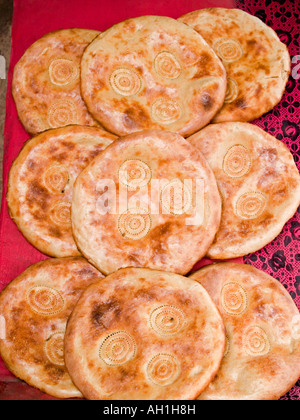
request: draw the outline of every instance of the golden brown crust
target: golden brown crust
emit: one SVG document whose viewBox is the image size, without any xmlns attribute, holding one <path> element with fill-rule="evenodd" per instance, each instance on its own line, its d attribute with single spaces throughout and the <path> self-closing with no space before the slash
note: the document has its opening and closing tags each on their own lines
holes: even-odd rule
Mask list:
<svg viewBox="0 0 300 420">
<path fill-rule="evenodd" d="M 290 72 L 291 64 L 288 49 L 280 40 L 274 30 L 266 25 L 258 18 L 238 9 L 210 8 L 191 12 L 178 19 L 195 29 L 208 43 L 215 51 L 225 66 L 228 78 L 227 89 L 224 106 L 212 120 L 216 123 L 230 121 L 251 121 L 269 111 L 281 101 Z"/>
<path fill-rule="evenodd" d="M 102 129 L 94 127 L 80 126 L 75 125 L 46 131 L 28 141 L 24 146 L 12 166 L 9 175 L 7 199 L 10 214 L 20 230 L 30 243 L 42 252 L 50 256 L 61 257 L 80 255 L 73 238 L 71 226 L 71 205 L 73 189 L 73 185 L 78 175 L 88 164 L 98 154 L 113 141 L 116 137 Z"/>
<path fill-rule="evenodd" d="M 55 397 L 60 398 L 82 397 L 82 395 L 72 382 L 64 364 L 64 336 L 67 320 L 84 289 L 94 282 L 99 281 L 103 276 L 82 257 L 73 257 L 60 259 L 49 259 L 31 266 L 8 285 L 0 294 L 0 354 L 8 368 L 19 378 L 31 385 Z"/>
<path fill-rule="evenodd" d="M 216 377 L 198 398 L 204 400 L 238 400 L 273 400 L 278 399 L 288 391 L 297 381 L 300 375 L 300 314 L 291 297 L 281 283 L 265 273 L 249 265 L 232 263 L 219 263 L 210 265 L 194 273 L 190 277 L 204 286 L 217 306 L 224 321 L 227 338 L 227 345 L 222 363 Z"/>
<path fill-rule="evenodd" d="M 214 242 L 206 254 L 212 259 L 227 259 L 242 256 L 260 249 L 273 240 L 281 231 L 284 225 L 295 213 L 300 203 L 300 176 L 292 155 L 285 144 L 253 124 L 245 123 L 228 123 L 212 124 L 192 136 L 188 140 L 201 151 L 214 172 L 223 201 L 221 223 Z"/>
<path fill-rule="evenodd" d="M 81 64 L 81 81 L 83 97 L 92 115 L 109 130 L 119 135 L 124 135 L 147 129 L 157 129 L 174 131 L 184 136 L 191 134 L 207 124 L 221 107 L 224 100 L 226 88 L 226 72 L 221 62 L 214 52 L 196 31 L 171 18 L 156 16 L 143 16 L 121 22 L 99 35 L 86 49 Z"/>
<path fill-rule="evenodd" d="M 145 267 L 186 274 L 199 259 L 203 257 L 213 240 L 220 223 L 221 201 L 214 176 L 206 161 L 198 150 L 178 134 L 165 131 L 149 130 L 126 136 L 117 140 L 98 156 L 79 176 L 75 185 L 72 206 L 72 219 L 73 233 L 78 247 L 90 262 L 105 274 L 111 273 L 119 268 L 128 266 Z"/>
<path fill-rule="evenodd" d="M 55 31 L 45 35 L 28 48 L 14 68 L 12 87 L 12 92 L 17 108 L 19 119 L 30 134 L 35 135 L 46 130 L 72 124 L 99 126 L 89 113 L 80 93 L 80 63 L 83 52 L 86 47 L 99 33 L 98 31 L 74 28 Z"/>
<path fill-rule="evenodd" d="M 197 283 L 176 274 L 141 268 L 126 268 L 118 271 L 88 288 L 79 301 L 68 322 L 65 338 L 65 359 L 70 375 L 85 397 L 89 399 L 176 399 L 195 399 L 216 373 L 223 355 L 225 342 L 224 327 L 219 313 L 206 291 Z"/>
</svg>

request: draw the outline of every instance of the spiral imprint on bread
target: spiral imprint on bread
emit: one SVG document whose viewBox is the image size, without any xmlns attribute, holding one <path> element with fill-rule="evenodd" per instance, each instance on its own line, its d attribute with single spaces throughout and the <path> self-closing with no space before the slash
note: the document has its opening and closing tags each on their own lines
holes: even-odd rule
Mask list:
<svg viewBox="0 0 300 420">
<path fill-rule="evenodd" d="M 64 333 L 62 332 L 57 332 L 59 333 L 55 333 L 48 338 L 45 342 L 45 348 L 44 346 L 45 353 L 49 361 L 55 365 L 64 366 L 65 362 L 64 361 Z"/>
<path fill-rule="evenodd" d="M 134 240 L 139 240 L 145 237 L 149 232 L 151 228 L 152 222 L 151 217 L 148 211 L 142 208 L 133 208 L 129 209 L 122 214 L 120 216 L 118 220 L 118 228 L 120 233 L 124 238 Z"/>
<path fill-rule="evenodd" d="M 192 205 L 192 196 L 191 192 L 187 186 L 178 179 L 174 179 L 163 187 L 161 193 L 160 198 L 163 209 L 168 213 L 175 215 L 181 215 L 188 212 Z"/>
<path fill-rule="evenodd" d="M 221 303 L 224 310 L 227 314 L 232 315 L 240 315 L 244 313 L 247 308 L 248 304 L 247 294 L 245 290 L 242 286 L 235 282 L 231 282 L 224 285 L 221 291 Z"/>
<path fill-rule="evenodd" d="M 60 86 L 68 85 L 77 79 L 79 75 L 79 70 L 77 64 L 71 60 L 65 59 L 57 59 L 52 61 L 49 67 L 49 73 L 50 81 L 54 84 Z"/>
<path fill-rule="evenodd" d="M 109 334 L 104 340 L 100 347 L 99 354 L 101 359 L 108 365 L 114 366 L 123 364 L 129 361 L 135 357 L 136 351 L 136 344 L 134 338 L 128 333 L 124 331 L 120 331 L 113 333 Z"/>
<path fill-rule="evenodd" d="M 136 189 L 137 188 L 142 188 L 149 184 L 152 176 L 152 172 L 149 166 L 144 162 L 140 160 L 126 160 L 121 166 L 119 170 L 119 179 L 122 184 L 130 188 Z"/>
<path fill-rule="evenodd" d="M 236 203 L 236 215 L 241 218 L 246 219 L 254 219 L 260 216 L 264 210 L 266 205 L 266 197 L 260 192 L 256 191 L 254 192 L 250 192 L 242 194 L 238 199 Z"/>
<path fill-rule="evenodd" d="M 50 287 L 44 286 L 33 286 L 27 293 L 27 301 L 29 305 L 33 311 L 42 315 L 51 315 L 60 313 L 63 309 L 65 303 L 63 298 L 59 292 L 55 289 Z"/>
<path fill-rule="evenodd" d="M 175 382 L 178 377 L 180 373 L 180 363 L 178 359 L 174 355 L 168 354 L 159 353 L 150 360 L 148 364 L 146 369 L 148 377 L 154 384 L 161 386 L 165 386 L 170 385 Z"/>
<path fill-rule="evenodd" d="M 60 127 L 73 124 L 77 124 L 77 108 L 74 102 L 68 99 L 62 99 L 52 103 L 48 110 L 48 122 L 51 127 L 54 128 Z"/>
<path fill-rule="evenodd" d="M 173 336 L 178 334 L 182 329 L 185 323 L 185 316 L 183 312 L 178 307 L 168 305 L 164 305 L 157 308 L 151 313 L 150 318 L 150 325 L 153 330 L 158 334 L 162 336 Z"/>
<path fill-rule="evenodd" d="M 167 98 L 159 98 L 151 105 L 151 114 L 153 121 L 166 125 L 171 124 L 177 121 L 182 116 L 182 111 L 180 105 L 174 100 Z"/>
<path fill-rule="evenodd" d="M 248 149 L 242 145 L 233 145 L 227 152 L 223 160 L 223 171 L 228 175 L 233 178 L 239 178 L 245 175 L 249 172 L 251 165 L 251 158 Z"/>
<path fill-rule="evenodd" d="M 227 88 L 224 101 L 226 103 L 231 103 L 237 98 L 239 91 L 238 85 L 236 81 L 232 78 L 228 77 L 227 80 Z"/>
<path fill-rule="evenodd" d="M 43 178 L 44 185 L 51 193 L 58 194 L 64 193 L 66 187 L 69 181 L 69 172 L 67 168 L 62 165 L 53 165 L 48 168 L 44 173 Z"/>
<path fill-rule="evenodd" d="M 173 53 L 165 51 L 163 51 L 158 54 L 155 58 L 154 63 L 154 67 L 157 73 L 164 78 L 169 79 L 177 79 L 180 75 L 182 70 L 180 64 Z"/>
<path fill-rule="evenodd" d="M 52 221 L 57 225 L 63 225 L 67 226 L 71 225 L 71 203 L 69 202 L 57 202 L 51 207 L 50 212 L 50 216 Z"/>
<path fill-rule="evenodd" d="M 221 59 L 222 60 L 226 62 L 233 62 L 239 60 L 243 55 L 243 50 L 240 44 L 237 40 L 229 38 L 220 38 L 214 43 L 213 48 L 217 54 Z"/>
<path fill-rule="evenodd" d="M 251 326 L 247 328 L 244 332 L 243 337 L 243 347 L 246 353 L 250 356 L 262 356 L 268 354 L 270 351 L 271 345 L 267 334 L 261 327 L 254 325 L 256 326 Z"/>
<path fill-rule="evenodd" d="M 125 96 L 131 96 L 137 94 L 140 90 L 142 86 L 142 81 L 140 77 L 136 71 L 130 68 L 119 68 L 114 70 L 110 76 L 110 84 L 113 90 L 118 94 Z"/>
</svg>

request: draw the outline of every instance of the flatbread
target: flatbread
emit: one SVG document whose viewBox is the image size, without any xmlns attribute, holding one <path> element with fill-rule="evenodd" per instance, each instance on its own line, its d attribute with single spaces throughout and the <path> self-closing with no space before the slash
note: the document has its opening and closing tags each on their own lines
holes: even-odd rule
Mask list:
<svg viewBox="0 0 300 420">
<path fill-rule="evenodd" d="M 19 118 L 28 133 L 35 135 L 46 130 L 72 124 L 99 126 L 89 113 L 80 93 L 80 63 L 83 52 L 86 47 L 99 33 L 98 31 L 74 28 L 76 29 L 62 29 L 45 35 L 29 47 L 14 68 L 12 87 L 12 92 L 16 105 Z"/>
<path fill-rule="evenodd" d="M 208 266 L 195 273 L 190 277 L 204 286 L 219 309 L 225 325 L 227 340 L 225 354 L 220 368 L 215 378 L 198 398 L 204 400 L 274 400 L 278 399 L 292 388 L 300 376 L 300 314 L 291 297 L 281 283 L 265 273 L 249 265 L 232 263 L 221 263 Z"/>
<path fill-rule="evenodd" d="M 188 139 L 194 146 L 198 147 L 208 161 L 215 175 L 223 201 L 221 224 L 214 242 L 206 254 L 211 258 L 218 259 L 227 259 L 242 256 L 260 249 L 273 240 L 281 231 L 286 222 L 294 215 L 300 203 L 300 176 L 291 153 L 285 144 L 258 127 L 249 123 L 229 123 L 211 124 Z"/>
<path fill-rule="evenodd" d="M 144 16 L 124 21 L 115 25 L 98 36 L 87 48 L 83 56 L 81 66 L 81 83 L 83 96 L 90 112 L 106 129 L 120 136 L 147 129 L 164 129 L 177 132 L 184 136 L 191 134 L 207 124 L 222 106 L 226 90 L 226 73 L 223 65 L 214 52 L 196 31 L 177 21 L 168 17 L 152 16 Z"/>
<path fill-rule="evenodd" d="M 224 105 L 214 118 L 212 122 L 241 121 L 252 121 L 275 107 L 281 100 L 291 69 L 291 62 L 287 46 L 282 43 L 274 30 L 265 24 L 258 18 L 238 9 L 210 8 L 191 12 L 178 19 L 195 29 L 208 43 L 214 50 L 222 61 L 227 71 L 227 89 Z"/>
<path fill-rule="evenodd" d="M 8 369 L 20 379 L 48 394 L 58 398 L 83 397 L 80 392 L 73 383 L 66 369 L 64 361 L 64 337 L 67 320 L 84 289 L 95 281 L 99 281 L 103 276 L 83 258 L 78 257 L 59 259 L 49 259 L 33 265 L 28 268 L 7 286 L 0 294 L 0 354 Z"/>
<path fill-rule="evenodd" d="M 82 296 L 69 320 L 65 337 L 65 358 L 67 367 L 73 380 L 87 399 L 128 400 L 195 399 L 216 374 L 223 356 L 225 345 L 224 327 L 219 313 L 205 289 L 196 282 L 175 274 L 140 268 L 126 268 L 118 271 L 88 288 Z"/>
<path fill-rule="evenodd" d="M 70 126 L 57 129 L 49 130 L 29 140 L 24 146 L 12 166 L 9 175 L 7 199 L 10 214 L 20 230 L 30 243 L 45 254 L 56 257 L 62 257 L 80 255 L 73 238 L 71 226 L 71 206 L 73 185 L 80 172 L 87 166 L 89 162 L 112 142 L 116 137 L 102 129 L 94 127 L 76 126 Z"/>
<path fill-rule="evenodd" d="M 187 273 L 206 252 L 213 240 L 220 223 L 221 201 L 214 175 L 199 151 L 178 134 L 166 131 L 149 130 L 126 136 L 115 141 L 96 158 L 90 164 L 79 176 L 74 187 L 72 206 L 72 224 L 74 237 L 82 254 L 103 273 L 108 274 L 126 266 L 146 267 L 183 274 Z"/>
</svg>

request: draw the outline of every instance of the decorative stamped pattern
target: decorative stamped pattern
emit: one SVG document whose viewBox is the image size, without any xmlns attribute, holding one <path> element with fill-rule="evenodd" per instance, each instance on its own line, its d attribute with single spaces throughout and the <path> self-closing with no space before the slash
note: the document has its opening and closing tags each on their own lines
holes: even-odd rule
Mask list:
<svg viewBox="0 0 300 420">
<path fill-rule="evenodd" d="M 151 109 L 151 114 L 153 121 L 162 124 L 166 125 L 171 124 L 179 120 L 182 114 L 182 109 L 178 102 L 169 98 L 162 97 L 164 98 L 159 98 L 152 104 Z"/>
<path fill-rule="evenodd" d="M 160 196 L 161 203 L 163 208 L 167 213 L 175 215 L 181 215 L 187 213 L 191 209 L 192 205 L 192 194 L 188 187 L 182 181 L 178 179 L 174 179 L 168 183 L 162 188 Z"/>
<path fill-rule="evenodd" d="M 27 302 L 33 311 L 39 314 L 44 315 L 52 315 L 60 313 L 64 308 L 65 303 L 63 298 L 59 292 L 55 289 L 50 287 L 44 286 L 33 286 L 27 293 Z"/>
<path fill-rule="evenodd" d="M 77 108 L 74 102 L 69 99 L 61 99 L 51 104 L 48 111 L 48 123 L 52 128 L 56 128 L 64 126 L 73 124 L 77 124 Z"/>
<path fill-rule="evenodd" d="M 237 83 L 233 78 L 229 77 L 227 79 L 227 88 L 224 101 L 226 103 L 232 103 L 238 96 L 239 92 L 239 88 Z"/>
<path fill-rule="evenodd" d="M 115 93 L 119 94 L 123 96 L 131 96 L 137 94 L 141 90 L 142 86 L 142 81 L 140 77 L 136 71 L 130 68 L 121 67 L 123 68 L 118 68 L 114 70 L 110 76 L 109 81 L 110 79 L 110 84 Z"/>
<path fill-rule="evenodd" d="M 178 307 L 168 305 L 164 305 L 157 308 L 151 313 L 150 318 L 150 326 L 158 335 L 163 336 L 173 336 L 178 334 L 183 328 L 185 324 L 185 316 L 183 312 Z"/>
<path fill-rule="evenodd" d="M 118 228 L 120 233 L 124 238 L 134 240 L 139 240 L 145 237 L 149 232 L 151 228 L 152 222 L 150 214 L 147 210 L 137 207 L 139 208 L 133 208 L 129 209 L 122 214 L 120 216 L 118 220 Z"/>
<path fill-rule="evenodd" d="M 79 70 L 77 64 L 71 60 L 65 59 L 57 59 L 52 61 L 49 67 L 49 75 L 51 83 L 60 86 L 64 86 L 69 84 L 75 81 L 79 76 Z"/>
<path fill-rule="evenodd" d="M 260 327 L 256 325 L 248 327 L 244 332 L 243 337 L 243 347 L 246 353 L 250 356 L 262 356 L 268 354 L 271 348 L 270 342 L 268 336 L 264 330 Z"/>
<path fill-rule="evenodd" d="M 52 207 L 49 212 L 51 220 L 57 225 L 63 225 L 67 226 L 71 225 L 71 203 L 69 202 L 56 202 Z"/>
<path fill-rule="evenodd" d="M 134 358 L 136 354 L 136 344 L 134 338 L 128 333 L 124 331 L 119 331 L 108 335 L 104 340 L 100 347 L 99 354 L 100 358 L 108 365 L 114 366 L 123 364 Z"/>
<path fill-rule="evenodd" d="M 223 162 L 223 171 L 229 176 L 233 178 L 239 178 L 247 174 L 251 167 L 251 157 L 249 152 L 247 148 L 242 145 L 234 145 L 228 150 L 224 157 Z"/>
<path fill-rule="evenodd" d="M 165 386 L 170 385 L 175 382 L 178 377 L 180 373 L 180 363 L 178 359 L 173 355 L 160 353 L 153 357 L 148 364 L 146 369 L 147 373 L 148 379 L 155 384 L 161 386 Z"/>
<path fill-rule="evenodd" d="M 267 200 L 265 195 L 258 191 L 248 192 L 241 195 L 236 202 L 236 206 L 235 211 L 237 216 L 244 219 L 254 219 L 260 216 L 263 212 L 266 206 Z"/>
<path fill-rule="evenodd" d="M 64 361 L 64 333 L 62 332 L 57 332 L 52 335 L 45 341 L 45 345 L 44 347 L 45 353 L 49 361 L 55 365 L 62 366 L 64 366 L 65 362 Z"/>
<path fill-rule="evenodd" d="M 214 43 L 213 47 L 217 54 L 221 59 L 222 61 L 227 62 L 233 62 L 239 60 L 243 55 L 243 51 L 242 47 L 238 41 L 234 39 L 228 38 L 220 38 Z"/>
<path fill-rule="evenodd" d="M 56 194 L 60 194 L 64 193 L 64 191 L 69 181 L 69 172 L 67 168 L 62 165 L 57 164 L 57 165 L 50 166 L 45 172 L 43 176 L 43 178 L 44 186 L 52 193 Z"/>
<path fill-rule="evenodd" d="M 128 187 L 133 189 L 142 188 L 146 186 L 150 183 L 152 176 L 152 172 L 149 166 L 144 162 L 140 160 L 126 160 L 121 166 L 119 170 L 119 179 L 122 184 Z"/>
<path fill-rule="evenodd" d="M 247 293 L 245 289 L 241 285 L 236 282 L 229 282 L 224 285 L 221 291 L 221 303 L 222 307 L 227 314 L 236 316 L 241 315 L 246 311 L 248 304 Z"/>
<path fill-rule="evenodd" d="M 180 76 L 181 72 L 182 71 L 181 66 L 175 55 L 170 52 L 164 51 L 159 53 L 156 57 L 154 61 L 154 67 L 158 75 L 164 78 L 169 79 L 176 79 Z"/>
</svg>

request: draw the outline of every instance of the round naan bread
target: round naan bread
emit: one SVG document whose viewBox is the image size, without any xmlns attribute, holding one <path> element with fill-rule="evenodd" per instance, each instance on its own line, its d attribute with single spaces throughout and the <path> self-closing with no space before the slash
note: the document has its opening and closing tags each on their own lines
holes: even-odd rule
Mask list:
<svg viewBox="0 0 300 420">
<path fill-rule="evenodd" d="M 116 137 L 102 129 L 94 127 L 80 126 L 75 125 L 46 131 L 26 142 L 23 148 L 11 167 L 9 175 L 7 199 L 10 215 L 28 241 L 45 254 L 56 257 L 62 257 L 80 255 L 73 238 L 71 226 L 71 206 L 73 185 L 77 177 L 93 158 L 109 145 Z"/>
<path fill-rule="evenodd" d="M 225 353 L 221 366 L 215 378 L 198 398 L 204 400 L 273 400 L 278 399 L 293 387 L 300 376 L 300 314 L 291 297 L 281 283 L 265 273 L 249 265 L 233 263 L 221 263 L 210 265 L 194 273 L 189 277 L 203 285 L 219 309 L 225 325 L 227 342 Z"/>
<path fill-rule="evenodd" d="M 243 121 L 250 121 L 255 119 L 274 108 L 281 101 L 290 72 L 291 62 L 287 46 L 282 43 L 274 30 L 265 24 L 258 18 L 238 9 L 210 8 L 191 12 L 183 16 L 178 20 L 185 23 L 197 31 L 208 43 L 214 50 L 225 66 L 227 73 L 227 90 L 223 107 L 214 118 L 212 122 Z"/>
<path fill-rule="evenodd" d="M 82 292 L 92 283 L 100 280 L 103 276 L 83 258 L 79 257 L 57 259 L 49 259 L 31 266 L 8 285 L 0 294 L 0 354 L 8 369 L 20 379 L 48 394 L 58 398 L 83 397 L 73 383 L 67 371 L 64 360 L 64 337 L 67 321 Z"/>
<path fill-rule="evenodd" d="M 141 268 L 124 268 L 88 288 L 80 299 L 69 320 L 65 337 L 65 355 L 66 365 L 74 382 L 87 399 L 128 400 L 164 400 L 195 399 L 216 374 L 224 353 L 225 343 L 224 325 L 216 307 L 203 287 L 196 282 L 176 274 Z"/>
<path fill-rule="evenodd" d="M 151 16 L 144 16 L 120 22 L 99 35 L 86 49 L 82 59 L 81 70 L 82 95 L 91 114 L 108 130 L 119 135 L 124 135 L 147 129 L 158 129 L 174 131 L 184 136 L 190 135 L 208 123 L 223 105 L 226 89 L 226 72 L 219 58 L 198 33 L 191 28 L 169 17 Z"/>
<path fill-rule="evenodd" d="M 192 136 L 188 140 L 201 151 L 215 174 L 223 201 L 222 214 L 220 228 L 211 247 L 206 254 L 212 259 L 227 259 L 242 256 L 260 249 L 270 242 L 279 235 L 284 225 L 295 213 L 300 203 L 300 176 L 291 153 L 285 144 L 253 124 L 228 122 L 229 123 L 212 124 Z"/>
<path fill-rule="evenodd" d="M 128 135 L 115 141 L 97 157 L 90 164 L 79 176 L 74 187 L 72 207 L 72 222 L 74 238 L 81 252 L 94 265 L 105 274 L 111 273 L 122 267 L 145 267 L 184 274 L 191 270 L 194 264 L 203 257 L 213 240 L 220 223 L 221 211 L 221 200 L 214 175 L 199 151 L 177 133 L 155 130 L 149 130 Z"/>
<path fill-rule="evenodd" d="M 35 135 L 48 129 L 74 124 L 100 126 L 89 113 L 80 93 L 80 64 L 82 55 L 85 48 L 100 32 L 84 29 L 64 29 L 47 34 L 30 46 L 16 65 L 14 69 L 12 85 L 12 92 L 16 105 L 19 118 L 25 128 L 30 134 Z"/>
</svg>

